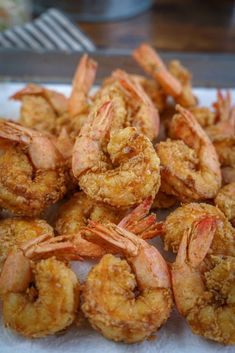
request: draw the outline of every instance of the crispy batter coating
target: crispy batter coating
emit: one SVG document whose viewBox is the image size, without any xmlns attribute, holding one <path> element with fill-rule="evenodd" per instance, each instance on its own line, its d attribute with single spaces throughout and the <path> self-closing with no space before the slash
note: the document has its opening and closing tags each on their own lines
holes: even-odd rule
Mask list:
<svg viewBox="0 0 235 353">
<path fill-rule="evenodd" d="M 215 203 L 226 216 L 229 220 L 235 220 L 235 182 L 227 185 L 220 189 L 214 201 L 215 201 Z"/>
<path fill-rule="evenodd" d="M 95 203 L 83 192 L 78 192 L 73 195 L 69 200 L 60 207 L 58 215 L 55 226 L 56 231 L 60 234 L 72 234 L 77 232 L 81 230 L 81 228 L 87 225 L 89 219 L 95 221 L 104 223 L 111 222 L 116 224 L 119 223 L 124 216 L 126 212 L 124 211 L 120 211 L 109 206 Z"/>
<path fill-rule="evenodd" d="M 81 232 L 82 228 L 88 224 L 88 220 L 98 221 L 103 223 L 112 222 L 116 224 L 119 223 L 124 216 L 126 212 L 115 209 L 107 205 L 98 204 L 91 200 L 86 194 L 82 192 L 78 192 L 72 196 L 69 200 L 60 207 L 58 215 L 55 226 L 55 228 L 58 234 L 63 234 L 70 235 L 73 242 L 78 248 L 78 252 L 82 257 L 95 258 L 103 256 L 107 252 L 106 249 L 96 244 L 92 243 L 88 241 L 82 237 Z"/>
<path fill-rule="evenodd" d="M 92 199 L 97 202 L 102 202 L 111 206 L 119 208 L 128 208 L 139 204 L 146 198 L 150 196 L 154 197 L 160 186 L 160 176 L 159 159 L 151 143 L 147 137 L 138 133 L 136 129 L 132 127 L 128 127 L 111 135 L 108 144 L 104 146 L 105 141 L 110 128 L 113 117 L 113 106 L 112 102 L 105 102 L 97 111 L 89 116 L 89 120 L 83 127 L 75 143 L 73 151 L 72 166 L 74 176 L 78 179 L 79 185 L 84 192 Z"/>
<path fill-rule="evenodd" d="M 30 216 L 36 216 L 43 212 L 47 207 L 60 199 L 64 194 L 66 190 L 65 181 L 66 181 L 63 167 L 53 170 L 36 169 L 27 155 L 17 146 L 12 147 L 9 146 L 5 149 L 1 149 L 0 160 L 0 206 L 11 211 L 16 214 Z"/>
<path fill-rule="evenodd" d="M 50 258 L 34 264 L 32 270 L 34 287 L 27 286 L 23 291 L 9 292 L 3 295 L 3 314 L 5 325 L 16 331 L 22 335 L 29 338 L 36 338 L 54 334 L 64 329 L 74 321 L 79 301 L 79 284 L 74 272 L 63 263 L 54 258 Z"/>
<path fill-rule="evenodd" d="M 168 194 L 174 195 L 182 201 L 188 201 L 208 199 L 215 197 L 221 185 L 221 173 L 220 166 L 214 146 L 191 113 L 187 110 L 177 105 L 178 114 L 174 115 L 170 127 L 171 136 L 175 140 L 169 140 L 159 143 L 156 147 L 157 152 L 160 159 L 162 168 L 161 171 L 161 189 Z"/>
<path fill-rule="evenodd" d="M 235 279 L 235 257 L 224 257 L 214 256 L 210 258 L 210 268 L 203 273 L 203 282 L 205 285 L 204 292 L 199 296 L 198 296 L 196 305 L 187 313 L 187 320 L 194 333 L 201 335 L 205 337 L 228 345 L 235 344 Z"/>
<path fill-rule="evenodd" d="M 49 225 L 46 221 L 37 219 L 17 218 L 11 218 L 5 219 L 0 220 L 0 270 L 9 252 L 17 250 L 20 245 L 29 240 L 37 237 L 41 235 L 46 234 L 54 236 L 53 228 Z"/>
<path fill-rule="evenodd" d="M 127 208 L 139 204 L 145 198 L 149 196 L 155 196 L 160 186 L 160 180 L 159 159 L 150 142 L 144 135 L 138 134 L 134 128 L 127 128 L 112 136 L 107 147 L 107 150 L 112 161 L 112 169 L 102 170 L 94 172 L 89 172 L 83 175 L 79 179 L 79 185 L 92 199 L 106 203 L 112 206 Z"/>
<path fill-rule="evenodd" d="M 222 254 L 226 255 L 235 256 L 235 230 L 230 223 L 223 213 L 216 207 L 208 204 L 202 203 L 190 203 L 178 208 L 169 215 L 166 219 L 164 226 L 165 233 L 164 236 L 164 245 L 166 250 L 172 249 L 172 250 L 177 253 L 184 231 L 191 228 L 194 223 L 205 218 L 209 216 L 214 216 L 218 221 L 217 226 L 214 237 L 211 247 L 210 251 L 214 254 Z"/>
</svg>

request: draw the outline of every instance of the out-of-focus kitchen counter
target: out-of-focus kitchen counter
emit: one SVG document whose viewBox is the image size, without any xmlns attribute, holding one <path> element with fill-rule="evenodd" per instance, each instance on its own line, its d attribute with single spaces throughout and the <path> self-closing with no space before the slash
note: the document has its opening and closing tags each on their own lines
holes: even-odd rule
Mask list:
<svg viewBox="0 0 235 353">
<path fill-rule="evenodd" d="M 95 23 L 79 23 L 80 26 L 94 42 L 98 48 L 135 48 L 140 42 L 145 41 L 160 49 L 170 51 L 201 52 L 208 52 L 235 53 L 235 1 L 231 0 L 157 0 L 152 8 L 144 13 L 131 19 L 117 22 Z"/>
</svg>

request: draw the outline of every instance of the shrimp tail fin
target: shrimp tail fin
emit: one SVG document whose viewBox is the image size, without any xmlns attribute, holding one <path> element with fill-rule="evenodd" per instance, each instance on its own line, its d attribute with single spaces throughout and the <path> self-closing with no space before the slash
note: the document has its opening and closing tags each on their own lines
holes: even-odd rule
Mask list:
<svg viewBox="0 0 235 353">
<path fill-rule="evenodd" d="M 135 240 L 136 236 L 133 235 L 129 232 L 111 223 L 105 226 L 97 222 L 89 221 L 89 226 L 83 229 L 82 234 L 86 239 L 99 245 L 106 245 L 111 246 L 120 251 L 124 252 L 128 250 L 128 254 L 132 253 L 133 255 L 137 255 L 137 249 L 138 247 Z"/>
<path fill-rule="evenodd" d="M 15 142 L 23 143 L 27 145 L 31 144 L 32 139 L 26 128 L 18 124 L 13 122 L 0 120 L 0 138 L 6 139 L 10 141 Z"/>
<path fill-rule="evenodd" d="M 207 217 L 197 222 L 192 231 L 191 236 L 191 237 L 188 249 L 188 255 L 189 261 L 193 267 L 196 267 L 202 262 L 209 250 L 214 237 L 215 232 L 217 227 L 217 221 L 215 217 Z"/>
</svg>

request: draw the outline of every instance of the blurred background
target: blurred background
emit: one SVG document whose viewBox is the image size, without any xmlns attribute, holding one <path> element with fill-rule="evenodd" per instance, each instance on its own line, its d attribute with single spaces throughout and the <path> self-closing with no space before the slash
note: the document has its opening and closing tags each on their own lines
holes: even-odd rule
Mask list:
<svg viewBox="0 0 235 353">
<path fill-rule="evenodd" d="M 202 52 L 218 52 L 235 53 L 235 2 L 231 0 L 159 0 L 63 0 L 0 0 L 0 30 L 23 24 L 36 18 L 51 8 L 56 8 L 69 17 L 94 44 L 97 49 L 107 49 L 122 50 L 134 48 L 142 41 L 146 41 L 159 49 L 167 51 Z"/>
</svg>

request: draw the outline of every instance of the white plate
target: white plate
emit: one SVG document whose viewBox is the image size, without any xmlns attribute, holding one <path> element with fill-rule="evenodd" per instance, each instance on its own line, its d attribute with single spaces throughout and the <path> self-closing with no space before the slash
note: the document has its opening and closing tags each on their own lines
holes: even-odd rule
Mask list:
<svg viewBox="0 0 235 353">
<path fill-rule="evenodd" d="M 81 328 L 74 326 L 68 329 L 63 335 L 53 336 L 42 339 L 28 340 L 20 336 L 5 328 L 2 322 L 0 324 L 0 353 L 11 353 L 16 352 L 23 353 L 50 353 L 54 352 L 59 353 L 73 353 L 77 352 L 96 353 L 120 353 L 124 352 L 131 353 L 170 353 L 196 353 L 200 352 L 205 353 L 215 353 L 220 352 L 235 353 L 235 347 L 225 347 L 192 334 L 185 322 L 178 314 L 175 309 L 167 322 L 157 334 L 156 339 L 137 344 L 129 345 L 109 341 L 104 338 L 98 333 L 87 326 Z M 10 102 L 8 97 L 26 85 L 25 84 L 13 83 L 0 83 L 0 98 L 1 116 L 7 118 L 17 120 L 20 104 L 14 101 Z M 210 106 L 215 99 L 215 89 L 209 89 L 199 88 L 194 90 L 195 94 L 199 97 L 200 104 L 206 106 Z M 81 263 L 73 266 L 80 280 L 84 279 L 92 263 Z M 49 88 L 55 89 L 68 95 L 71 88 L 67 85 L 48 85 Z M 158 248 L 162 248 L 160 239 L 153 243 L 157 243 Z M 235 101 L 235 88 L 232 92 L 234 103 Z"/>
</svg>

